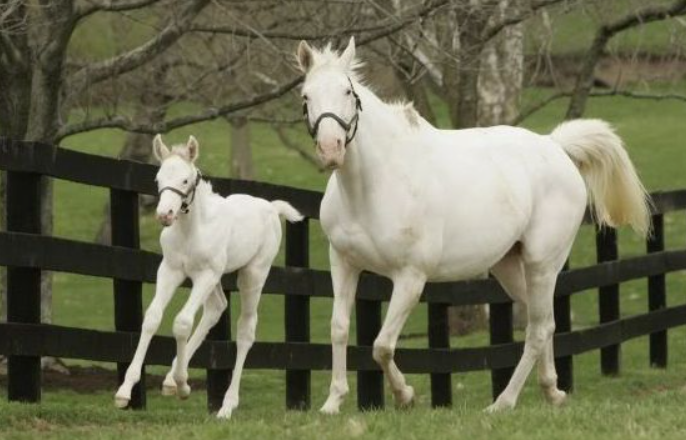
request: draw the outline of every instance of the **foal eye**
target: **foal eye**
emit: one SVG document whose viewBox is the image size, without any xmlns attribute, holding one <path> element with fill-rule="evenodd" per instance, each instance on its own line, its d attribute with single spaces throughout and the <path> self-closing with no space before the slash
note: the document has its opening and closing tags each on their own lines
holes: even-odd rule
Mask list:
<svg viewBox="0 0 686 440">
<path fill-rule="evenodd" d="M 345 94 L 348 96 L 350 96 L 352 94 L 352 90 L 351 89 L 347 89 Z"/>
<path fill-rule="evenodd" d="M 183 184 L 187 184 L 188 182 L 188 181 L 186 178 L 183 182 Z"/>
<path fill-rule="evenodd" d="M 302 95 L 302 99 L 305 101 L 309 100 L 308 99 L 308 96 L 306 95 Z"/>
</svg>

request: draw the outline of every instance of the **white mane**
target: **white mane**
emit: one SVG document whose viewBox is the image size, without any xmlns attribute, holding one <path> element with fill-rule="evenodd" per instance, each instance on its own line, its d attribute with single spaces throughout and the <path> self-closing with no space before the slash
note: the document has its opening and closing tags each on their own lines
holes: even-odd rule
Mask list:
<svg viewBox="0 0 686 440">
<path fill-rule="evenodd" d="M 312 71 L 323 68 L 335 68 L 341 70 L 354 81 L 361 82 L 364 80 L 363 76 L 359 71 L 364 64 L 359 58 L 355 57 L 349 65 L 344 65 L 340 60 L 340 53 L 336 50 L 332 49 L 330 42 L 327 45 L 320 49 L 312 48 L 312 58 L 313 60 Z"/>
</svg>

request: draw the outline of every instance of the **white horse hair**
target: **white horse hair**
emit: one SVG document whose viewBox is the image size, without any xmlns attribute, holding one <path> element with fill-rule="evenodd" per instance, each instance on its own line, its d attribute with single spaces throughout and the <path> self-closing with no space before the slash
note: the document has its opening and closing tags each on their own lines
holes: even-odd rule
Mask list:
<svg viewBox="0 0 686 440">
<path fill-rule="evenodd" d="M 621 141 L 605 121 L 579 120 L 563 123 L 549 135 L 539 135 L 525 129 L 505 126 L 459 130 L 438 130 L 409 109 L 386 104 L 361 83 L 356 71 L 355 45 L 353 38 L 340 56 L 328 47 L 319 52 L 302 41 L 297 52 L 298 63 L 306 76 L 302 90 L 308 125 L 315 139 L 316 151 L 323 165 L 333 170 L 321 206 L 321 224 L 330 241 L 330 258 L 334 295 L 331 329 L 333 363 L 330 393 L 320 411 L 336 414 L 348 390 L 346 374 L 346 349 L 351 311 L 360 272 L 365 269 L 391 278 L 394 287 L 383 326 L 373 345 L 373 357 L 385 373 L 398 406 L 410 405 L 415 394 L 394 362 L 395 347 L 403 325 L 419 299 L 426 281 L 460 281 L 490 271 L 512 298 L 526 305 L 528 314 L 524 353 L 507 387 L 487 411 L 496 411 L 513 407 L 534 364 L 538 362 L 539 383 L 547 400 L 557 406 L 567 397 L 558 387 L 553 354 L 553 294 L 558 273 L 568 256 L 589 200 L 598 223 L 613 226 L 629 224 L 644 236 L 650 228 L 649 201 Z"/>
<path fill-rule="evenodd" d="M 237 356 L 232 380 L 217 417 L 230 418 L 239 401 L 239 387 L 245 358 L 254 341 L 257 321 L 257 309 L 262 289 L 273 261 L 278 252 L 282 234 L 280 216 L 291 222 L 301 221 L 303 216 L 285 201 L 268 201 L 239 193 L 225 198 L 212 192 L 211 184 L 201 179 L 195 163 L 199 153 L 199 144 L 192 135 L 186 145 L 175 146 L 170 152 L 158 134 L 153 140 L 153 151 L 161 166 L 156 178 L 160 192 L 157 214 L 159 221 L 166 226 L 160 236 L 163 258 L 158 270 L 155 296 L 145 314 L 140 340 L 124 381 L 115 395 L 115 406 L 122 408 L 129 404 L 132 388 L 140 379 L 142 365 L 151 339 L 159 327 L 163 313 L 174 292 L 187 277 L 192 280 L 193 287 L 187 302 L 174 320 L 173 331 L 177 344 L 177 356 L 163 383 L 162 393 L 186 399 L 191 391 L 187 382 L 189 361 L 209 331 L 216 323 L 228 305 L 220 281 L 223 274 L 238 271 L 237 282 L 241 298 L 241 311 L 237 326 Z M 195 314 L 202 305 L 203 311 L 202 317 L 191 337 Z"/>
</svg>

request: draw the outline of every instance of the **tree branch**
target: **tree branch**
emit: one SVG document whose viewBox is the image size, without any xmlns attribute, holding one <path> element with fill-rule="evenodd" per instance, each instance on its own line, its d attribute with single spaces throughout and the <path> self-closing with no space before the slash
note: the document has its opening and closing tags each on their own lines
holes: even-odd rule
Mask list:
<svg viewBox="0 0 686 440">
<path fill-rule="evenodd" d="M 157 35 L 141 45 L 129 51 L 103 61 L 95 63 L 75 73 L 71 83 L 82 87 L 94 84 L 109 78 L 135 69 L 148 62 L 162 53 L 175 43 L 187 30 L 195 18 L 208 4 L 210 0 L 193 0 L 188 2 L 177 17 L 172 17 L 164 28 Z"/>
<path fill-rule="evenodd" d="M 673 93 L 659 94 L 642 93 L 625 90 L 607 90 L 603 91 L 595 91 L 589 92 L 589 97 L 595 97 L 601 98 L 608 97 L 622 97 L 643 100 L 654 100 L 658 101 L 669 100 L 674 100 L 686 102 L 686 95 L 682 95 Z M 574 91 L 561 91 L 553 94 L 528 107 L 519 114 L 510 124 L 515 126 L 519 125 L 526 119 L 556 100 L 573 96 Z"/>
<path fill-rule="evenodd" d="M 154 134 L 167 132 L 174 129 L 199 122 L 210 120 L 253 107 L 283 96 L 302 82 L 303 77 L 299 76 L 283 84 L 269 92 L 264 93 L 245 100 L 235 102 L 216 108 L 209 108 L 196 114 L 182 116 L 154 125 L 140 123 L 123 116 L 114 116 L 90 120 L 66 126 L 59 130 L 57 136 L 58 141 L 75 134 L 103 128 L 116 128 L 131 132 Z"/>
<path fill-rule="evenodd" d="M 288 149 L 294 151 L 299 154 L 301 158 L 305 160 L 313 166 L 320 172 L 324 171 L 318 160 L 312 155 L 298 146 L 296 142 L 292 141 L 285 132 L 283 126 L 275 126 L 273 128 L 282 144 Z"/>
<path fill-rule="evenodd" d="M 620 32 L 648 23 L 686 14 L 686 0 L 677 0 L 669 5 L 657 6 L 651 5 L 629 14 L 611 23 L 602 25 L 598 30 L 591 46 L 588 51 L 578 76 L 574 91 L 566 115 L 566 119 L 573 119 L 581 117 L 585 110 L 587 99 L 593 86 L 595 68 L 601 57 L 610 39 Z"/>
<path fill-rule="evenodd" d="M 83 0 L 81 4 L 78 5 L 75 11 L 76 19 L 81 20 L 97 12 L 123 12 L 142 8 L 151 5 L 160 1 L 161 0 Z"/>
<path fill-rule="evenodd" d="M 522 8 L 519 14 L 511 16 L 504 17 L 503 20 L 487 25 L 484 29 L 481 36 L 481 41 L 485 43 L 496 37 L 501 31 L 507 27 L 518 24 L 533 16 L 538 10 L 558 4 L 569 0 L 538 0 L 536 1 L 531 1 L 528 8 Z M 578 0 L 574 0 L 575 3 Z"/>
</svg>

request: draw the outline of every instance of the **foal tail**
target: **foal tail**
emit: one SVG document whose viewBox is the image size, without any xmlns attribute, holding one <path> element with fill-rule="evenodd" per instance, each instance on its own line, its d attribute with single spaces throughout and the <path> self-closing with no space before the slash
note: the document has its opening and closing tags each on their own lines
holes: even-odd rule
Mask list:
<svg viewBox="0 0 686 440">
<path fill-rule="evenodd" d="M 628 224 L 638 233 L 644 236 L 650 232 L 650 208 L 651 202 L 620 139 L 609 124 L 604 121 L 595 119 L 566 121 L 554 129 L 550 137 L 560 145 L 577 166 L 586 184 L 593 215 L 598 223 L 613 227 Z"/>
<path fill-rule="evenodd" d="M 287 202 L 280 200 L 275 200 L 271 202 L 271 203 L 278 213 L 280 217 L 284 218 L 290 222 L 298 222 L 303 220 L 304 216 L 291 205 Z"/>
</svg>

